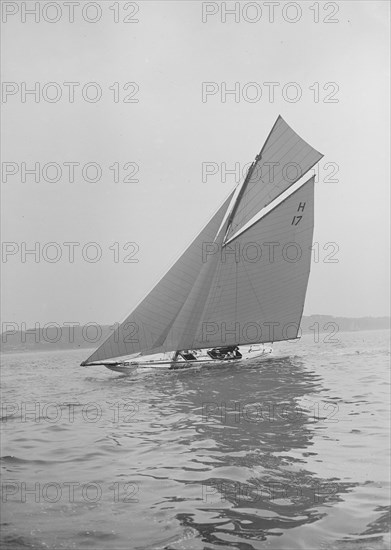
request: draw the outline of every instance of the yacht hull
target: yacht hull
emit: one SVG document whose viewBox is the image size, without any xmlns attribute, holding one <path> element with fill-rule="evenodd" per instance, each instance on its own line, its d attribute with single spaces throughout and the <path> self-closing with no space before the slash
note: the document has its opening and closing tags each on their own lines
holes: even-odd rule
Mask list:
<svg viewBox="0 0 391 550">
<path fill-rule="evenodd" d="M 184 360 L 182 359 L 175 361 L 168 359 L 132 360 L 114 363 L 105 363 L 104 366 L 110 370 L 116 372 L 133 374 L 139 372 L 143 372 L 156 369 L 165 370 L 178 370 L 203 367 L 208 366 L 221 366 L 229 364 L 234 364 L 247 363 L 253 360 L 263 360 L 269 358 L 273 348 L 264 347 L 260 350 L 255 350 L 241 351 L 242 355 L 240 358 L 232 357 L 214 359 L 205 353 L 199 355 L 195 360 Z"/>
</svg>

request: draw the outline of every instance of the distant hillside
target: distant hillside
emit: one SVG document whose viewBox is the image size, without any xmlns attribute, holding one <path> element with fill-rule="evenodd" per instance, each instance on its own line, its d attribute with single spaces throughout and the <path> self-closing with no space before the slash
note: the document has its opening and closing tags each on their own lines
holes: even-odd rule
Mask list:
<svg viewBox="0 0 391 550">
<path fill-rule="evenodd" d="M 390 329 L 390 317 L 362 317 L 358 318 L 336 317 L 325 315 L 313 315 L 309 316 L 303 316 L 301 324 L 301 327 L 304 333 L 310 332 L 310 331 L 315 329 L 310 329 L 315 323 L 319 323 L 319 330 L 328 331 L 331 329 L 325 325 L 329 323 L 333 323 L 337 325 L 339 332 L 352 331 L 371 330 Z"/>
<path fill-rule="evenodd" d="M 25 331 L 9 330 L 1 334 L 1 346 L 3 353 L 13 353 L 33 351 L 77 349 L 84 349 L 97 348 L 111 332 L 109 325 L 86 325 L 71 327 L 54 327 L 31 329 Z M 303 316 L 301 326 L 303 333 L 318 332 L 337 332 L 386 329 L 390 329 L 390 317 L 368 317 L 356 318 L 336 317 L 324 315 Z"/>
</svg>

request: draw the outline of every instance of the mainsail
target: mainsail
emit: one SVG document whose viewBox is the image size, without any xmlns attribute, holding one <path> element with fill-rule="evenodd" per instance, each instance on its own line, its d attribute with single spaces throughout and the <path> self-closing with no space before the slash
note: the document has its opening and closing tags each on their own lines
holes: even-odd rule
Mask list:
<svg viewBox="0 0 391 550">
<path fill-rule="evenodd" d="M 83 364 L 137 354 L 150 355 L 159 352 L 278 341 L 297 337 L 303 309 L 310 268 L 314 215 L 314 176 L 283 200 L 279 196 L 301 178 L 323 156 L 302 140 L 279 116 L 261 152 L 254 162 L 232 206 L 233 192 L 198 236 L 161 280 L 127 318 Z M 258 220 L 261 209 L 270 204 L 269 211 Z M 293 167 L 295 171 L 293 175 L 288 169 Z"/>
<path fill-rule="evenodd" d="M 218 252 L 219 261 L 203 314 L 200 319 L 197 327 L 193 327 L 193 335 L 184 347 L 201 348 L 278 341 L 297 337 L 299 329 L 310 270 L 314 215 L 314 175 L 301 187 Z"/>
</svg>

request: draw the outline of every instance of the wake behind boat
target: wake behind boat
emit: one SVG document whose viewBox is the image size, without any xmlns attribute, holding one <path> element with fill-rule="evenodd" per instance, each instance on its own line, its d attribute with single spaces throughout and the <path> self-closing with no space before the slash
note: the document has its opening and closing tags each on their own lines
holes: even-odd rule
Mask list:
<svg viewBox="0 0 391 550">
<path fill-rule="evenodd" d="M 116 372 L 125 372 L 148 368 L 184 368 L 201 365 L 239 363 L 267 358 L 272 350 L 264 344 L 298 338 L 310 270 L 314 215 L 314 175 L 302 184 L 301 179 L 323 156 L 306 142 L 279 116 L 262 149 L 249 168 L 244 182 L 233 191 L 209 222 L 171 268 L 125 320 L 81 366 L 103 365 Z"/>
</svg>

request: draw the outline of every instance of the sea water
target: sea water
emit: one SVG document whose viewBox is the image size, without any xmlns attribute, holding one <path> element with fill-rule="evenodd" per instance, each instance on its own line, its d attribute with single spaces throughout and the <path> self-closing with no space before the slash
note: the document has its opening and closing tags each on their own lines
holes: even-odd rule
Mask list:
<svg viewBox="0 0 391 550">
<path fill-rule="evenodd" d="M 305 336 L 300 341 L 277 344 L 273 356 L 259 363 L 147 373 L 125 376 L 100 367 L 80 368 L 79 363 L 89 355 L 88 351 L 56 351 L 4 355 L 2 370 L 2 547 L 8 549 L 25 548 L 121 550 L 126 549 L 311 549 L 384 549 L 389 547 L 390 506 L 389 451 L 389 412 L 390 372 L 389 331 L 371 331 Z"/>
</svg>

